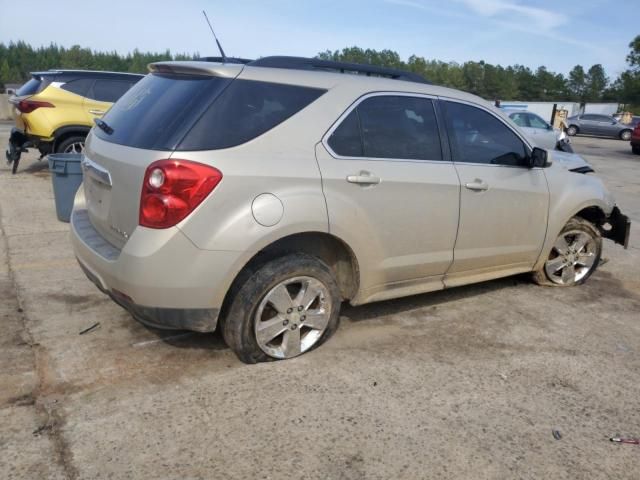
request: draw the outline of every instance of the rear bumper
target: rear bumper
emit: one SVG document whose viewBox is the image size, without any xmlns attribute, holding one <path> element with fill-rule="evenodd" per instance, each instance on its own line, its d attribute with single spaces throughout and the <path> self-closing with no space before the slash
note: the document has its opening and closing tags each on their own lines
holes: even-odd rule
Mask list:
<svg viewBox="0 0 640 480">
<path fill-rule="evenodd" d="M 39 148 L 43 153 L 51 151 L 52 141 L 38 136 L 31 135 L 19 129 L 14 127 L 11 132 L 5 153 L 6 158 L 10 163 L 19 160 L 22 153 L 27 152 L 27 149 L 34 147 Z"/>
<path fill-rule="evenodd" d="M 127 310 L 140 322 L 158 328 L 192 330 L 207 333 L 216 329 L 219 312 L 230 284 L 235 276 L 234 269 L 241 253 L 200 250 L 177 228 L 162 230 L 136 228 L 121 251 L 107 242 L 92 226 L 86 210 L 75 209 L 71 219 L 72 241 L 77 259 L 88 278 L 102 291 Z"/>
</svg>

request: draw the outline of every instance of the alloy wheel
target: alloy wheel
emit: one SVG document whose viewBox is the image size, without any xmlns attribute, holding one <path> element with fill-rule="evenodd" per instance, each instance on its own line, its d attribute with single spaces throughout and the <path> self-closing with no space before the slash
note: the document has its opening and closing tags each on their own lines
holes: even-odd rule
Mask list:
<svg viewBox="0 0 640 480">
<path fill-rule="evenodd" d="M 550 257 L 545 264 L 545 271 L 549 279 L 553 282 L 560 285 L 565 285 L 577 283 L 584 278 L 593 269 L 597 256 L 597 245 L 595 239 L 587 233 L 581 230 L 570 230 L 561 234 L 556 241 L 552 249 Z"/>
<path fill-rule="evenodd" d="M 257 309 L 254 319 L 254 330 L 257 343 L 262 351 L 273 358 L 283 359 L 295 357 L 305 352 L 311 348 L 320 340 L 328 325 L 331 315 L 331 304 L 329 289 L 320 281 L 312 277 L 302 276 L 282 281 L 270 290 L 264 297 Z"/>
<path fill-rule="evenodd" d="M 84 150 L 84 143 L 82 142 L 76 142 L 69 144 L 65 149 L 63 153 L 81 154 Z"/>
</svg>

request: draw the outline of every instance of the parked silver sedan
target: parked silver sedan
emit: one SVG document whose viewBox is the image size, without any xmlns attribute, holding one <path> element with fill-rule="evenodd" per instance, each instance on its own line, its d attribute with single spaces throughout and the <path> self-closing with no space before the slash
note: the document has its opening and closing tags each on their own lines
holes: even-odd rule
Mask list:
<svg viewBox="0 0 640 480">
<path fill-rule="evenodd" d="M 524 111 L 516 111 L 509 113 L 509 117 L 524 131 L 526 135 L 530 137 L 539 147 L 552 150 L 557 148 L 558 144 L 566 139 L 566 135 L 564 131 L 558 128 L 555 128 L 535 113 Z"/>
<path fill-rule="evenodd" d="M 567 118 L 566 122 L 568 126 L 567 130 L 567 134 L 571 136 L 579 134 L 583 134 L 607 136 L 617 138 L 626 141 L 630 140 L 633 128 L 629 125 L 621 123 L 613 117 L 608 115 L 594 114 L 583 114 Z"/>
</svg>

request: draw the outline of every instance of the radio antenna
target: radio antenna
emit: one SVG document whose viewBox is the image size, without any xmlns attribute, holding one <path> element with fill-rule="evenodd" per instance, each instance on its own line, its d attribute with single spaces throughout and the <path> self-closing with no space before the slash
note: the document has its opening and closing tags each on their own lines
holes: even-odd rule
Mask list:
<svg viewBox="0 0 640 480">
<path fill-rule="evenodd" d="M 205 11 L 204 9 L 202 12 L 205 18 L 214 37 L 216 43 L 219 50 L 224 63 L 228 62 L 227 61 L 227 58 L 221 45 L 217 37 Z"/>
</svg>

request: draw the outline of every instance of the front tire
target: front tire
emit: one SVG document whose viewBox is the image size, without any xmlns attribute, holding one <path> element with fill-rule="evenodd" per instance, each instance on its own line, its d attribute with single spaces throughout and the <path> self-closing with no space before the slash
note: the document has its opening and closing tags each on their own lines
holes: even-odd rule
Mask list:
<svg viewBox="0 0 640 480">
<path fill-rule="evenodd" d="M 575 125 L 570 125 L 567 129 L 566 133 L 570 136 L 574 136 L 578 134 L 579 130 Z"/>
<path fill-rule="evenodd" d="M 567 223 L 558 236 L 544 265 L 533 274 L 534 281 L 541 285 L 566 287 L 583 284 L 593 273 L 599 264 L 602 250 L 602 239 L 599 230 L 591 223 L 579 217 L 574 217 Z"/>
<path fill-rule="evenodd" d="M 620 133 L 620 139 L 624 141 L 629 141 L 631 138 L 632 134 L 631 130 L 625 130 Z"/>
<path fill-rule="evenodd" d="M 221 330 L 226 343 L 236 354 L 240 360 L 246 363 L 255 363 L 296 357 L 318 346 L 328 339 L 338 328 L 341 299 L 339 289 L 331 268 L 317 258 L 306 254 L 297 253 L 287 255 L 268 262 L 249 275 L 235 287 L 226 314 L 221 322 Z"/>
</svg>

